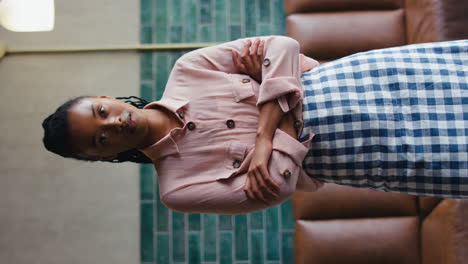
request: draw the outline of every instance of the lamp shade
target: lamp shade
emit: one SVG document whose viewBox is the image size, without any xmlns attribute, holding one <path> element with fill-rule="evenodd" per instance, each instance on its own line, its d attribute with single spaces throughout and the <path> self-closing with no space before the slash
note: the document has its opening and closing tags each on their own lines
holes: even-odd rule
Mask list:
<svg viewBox="0 0 468 264">
<path fill-rule="evenodd" d="M 20 32 L 43 31 L 51 31 L 54 26 L 55 15 L 54 4 L 54 0 L 0 0 L 0 24 L 8 30 Z"/>
</svg>

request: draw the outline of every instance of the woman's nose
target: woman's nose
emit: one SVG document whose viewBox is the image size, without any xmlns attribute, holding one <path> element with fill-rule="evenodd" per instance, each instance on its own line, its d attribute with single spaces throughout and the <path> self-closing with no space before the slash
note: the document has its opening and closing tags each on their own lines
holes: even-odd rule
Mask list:
<svg viewBox="0 0 468 264">
<path fill-rule="evenodd" d="M 121 117 L 120 116 L 117 116 L 113 117 L 109 117 L 104 124 L 105 127 L 108 128 L 116 129 L 119 133 L 122 129 L 122 125 L 123 126 Z"/>
</svg>

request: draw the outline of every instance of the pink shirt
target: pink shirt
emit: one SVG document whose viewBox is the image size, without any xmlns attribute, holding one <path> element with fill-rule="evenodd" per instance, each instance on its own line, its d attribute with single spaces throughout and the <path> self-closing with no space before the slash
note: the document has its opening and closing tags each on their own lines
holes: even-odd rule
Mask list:
<svg viewBox="0 0 468 264">
<path fill-rule="evenodd" d="M 243 190 L 254 148 L 259 114 L 258 106 L 270 100 L 276 100 L 284 112 L 292 111 L 296 120 L 295 126 L 298 132 L 302 130 L 302 103 L 303 95 L 300 74 L 318 65 L 316 61 L 299 54 L 299 44 L 293 39 L 280 36 L 261 37 L 265 40 L 265 59 L 262 71 L 262 81 L 260 85 L 247 75 L 238 72 L 232 61 L 231 50 L 240 51 L 247 39 L 242 39 L 219 45 L 196 50 L 186 54 L 177 61 L 169 77 L 168 82 L 161 100 L 148 105 L 144 108 L 163 107 L 177 114 L 184 126 L 173 130 L 159 141 L 141 151 L 151 158 L 158 174 L 161 201 L 168 207 L 176 211 L 231 214 L 245 213 L 260 210 L 283 203 L 297 188 L 314 192 L 322 183 L 307 176 L 302 170 L 301 166 L 308 149 L 312 133 L 307 141 L 302 143 L 277 128 L 273 141 L 273 150 L 269 164 L 269 172 L 274 181 L 280 185 L 280 197 L 268 206 L 261 202 L 249 199 Z"/>
</svg>

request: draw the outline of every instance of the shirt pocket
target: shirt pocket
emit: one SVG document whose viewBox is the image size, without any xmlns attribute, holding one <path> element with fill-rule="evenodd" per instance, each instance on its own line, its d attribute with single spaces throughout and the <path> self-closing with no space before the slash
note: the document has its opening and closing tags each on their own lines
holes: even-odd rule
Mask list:
<svg viewBox="0 0 468 264">
<path fill-rule="evenodd" d="M 230 74 L 232 87 L 232 92 L 235 102 L 240 102 L 245 99 L 249 98 L 255 95 L 254 91 L 256 86 L 258 86 L 258 83 L 248 75 L 234 74 Z"/>
</svg>

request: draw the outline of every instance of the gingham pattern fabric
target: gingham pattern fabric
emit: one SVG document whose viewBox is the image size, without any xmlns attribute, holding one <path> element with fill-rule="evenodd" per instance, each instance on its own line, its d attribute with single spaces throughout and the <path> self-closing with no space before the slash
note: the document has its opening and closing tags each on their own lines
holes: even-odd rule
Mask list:
<svg viewBox="0 0 468 264">
<path fill-rule="evenodd" d="M 302 75 L 302 80 L 305 91 L 303 109 L 304 124 L 303 135 L 310 129 L 315 135 L 303 164 L 304 169 L 309 176 L 334 183 L 416 195 L 457 198 L 468 198 L 468 40 L 411 45 L 360 53 L 321 65 Z"/>
</svg>

